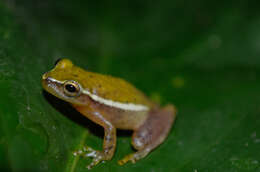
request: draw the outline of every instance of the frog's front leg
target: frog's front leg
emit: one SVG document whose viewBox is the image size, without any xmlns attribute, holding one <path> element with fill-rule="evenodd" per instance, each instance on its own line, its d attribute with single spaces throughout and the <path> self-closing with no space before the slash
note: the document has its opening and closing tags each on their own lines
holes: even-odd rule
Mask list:
<svg viewBox="0 0 260 172">
<path fill-rule="evenodd" d="M 154 109 L 150 111 L 147 120 L 135 131 L 134 132 L 132 138 L 132 144 L 137 151 L 137 152 L 128 155 L 121 160 L 118 161 L 119 164 L 122 165 L 129 161 L 130 161 L 134 163 L 138 160 L 144 157 L 150 152 L 164 141 L 168 134 L 176 116 L 176 110 L 173 105 L 169 105 L 161 109 Z"/>
<path fill-rule="evenodd" d="M 91 157 L 94 159 L 93 160 L 90 165 L 87 166 L 88 169 L 90 169 L 94 166 L 98 164 L 100 162 L 106 160 L 110 160 L 113 156 L 115 151 L 116 145 L 116 128 L 106 119 L 104 117 L 100 112 L 89 112 L 83 111 L 85 112 L 84 115 L 88 117 L 91 120 L 100 125 L 104 128 L 104 136 L 103 149 L 102 151 L 98 151 L 91 148 L 87 146 L 85 147 L 81 150 L 74 152 L 74 155 L 82 155 L 86 157 Z M 80 112 L 82 113 L 82 108 Z"/>
</svg>

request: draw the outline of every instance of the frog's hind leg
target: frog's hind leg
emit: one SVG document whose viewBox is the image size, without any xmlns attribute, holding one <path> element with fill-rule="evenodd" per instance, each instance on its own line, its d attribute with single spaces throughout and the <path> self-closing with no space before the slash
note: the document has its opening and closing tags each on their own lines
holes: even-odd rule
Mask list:
<svg viewBox="0 0 260 172">
<path fill-rule="evenodd" d="M 133 147 L 138 151 L 134 153 L 129 155 L 128 155 L 121 160 L 118 161 L 119 164 L 122 165 L 129 161 L 133 162 L 134 163 L 138 160 L 144 157 L 151 151 L 163 142 L 167 136 L 173 123 L 176 116 L 176 110 L 174 106 L 170 105 L 167 106 L 161 109 L 155 109 L 150 111 L 147 119 L 144 124 L 139 127 L 133 134 L 132 139 L 132 143 Z"/>
</svg>

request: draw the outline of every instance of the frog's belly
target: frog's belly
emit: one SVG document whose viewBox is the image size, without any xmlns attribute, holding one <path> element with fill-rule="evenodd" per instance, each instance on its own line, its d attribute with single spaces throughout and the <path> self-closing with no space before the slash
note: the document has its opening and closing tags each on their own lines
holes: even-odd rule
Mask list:
<svg viewBox="0 0 260 172">
<path fill-rule="evenodd" d="M 148 111 L 136 111 L 124 110 L 117 108 L 108 106 L 103 104 L 97 103 L 94 104 L 95 108 L 94 109 L 102 114 L 103 114 L 104 118 L 111 122 L 116 128 L 123 129 L 129 129 L 133 130 L 138 128 L 143 124 L 146 119 L 148 115 Z"/>
</svg>

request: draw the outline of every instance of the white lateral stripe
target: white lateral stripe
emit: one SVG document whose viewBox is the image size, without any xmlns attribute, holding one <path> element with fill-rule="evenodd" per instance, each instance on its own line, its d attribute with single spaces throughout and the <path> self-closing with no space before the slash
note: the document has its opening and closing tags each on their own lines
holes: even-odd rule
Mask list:
<svg viewBox="0 0 260 172">
<path fill-rule="evenodd" d="M 128 103 L 115 102 L 115 101 L 105 99 L 98 96 L 94 94 L 93 94 L 86 90 L 82 88 L 80 84 L 78 85 L 80 86 L 82 93 L 83 93 L 89 96 L 94 100 L 102 104 L 113 107 L 125 110 L 136 111 L 146 111 L 150 109 L 146 106 L 138 104 Z M 50 77 L 47 78 L 53 82 L 55 82 L 61 84 L 65 83 L 67 81 L 60 81 Z"/>
<path fill-rule="evenodd" d="M 49 80 L 53 82 L 60 83 L 58 84 L 62 84 L 66 81 L 63 81 L 63 82 L 50 77 L 48 77 L 48 81 Z"/>
<path fill-rule="evenodd" d="M 93 94 L 92 94 L 88 91 L 83 89 L 82 91 L 83 93 L 88 95 L 94 100 L 102 104 L 104 104 L 108 106 L 114 107 L 125 110 L 136 111 L 147 111 L 148 109 L 148 107 L 143 105 L 136 104 L 130 103 L 123 103 L 117 102 L 110 100 L 105 99 Z"/>
</svg>

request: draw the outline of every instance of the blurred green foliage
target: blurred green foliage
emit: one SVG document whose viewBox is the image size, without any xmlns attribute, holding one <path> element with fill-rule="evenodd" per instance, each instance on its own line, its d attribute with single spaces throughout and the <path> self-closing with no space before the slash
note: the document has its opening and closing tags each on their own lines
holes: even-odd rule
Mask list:
<svg viewBox="0 0 260 172">
<path fill-rule="evenodd" d="M 144 159 L 135 164 L 128 164 L 121 167 L 115 162 L 132 151 L 130 143 L 130 133 L 120 132 L 119 136 L 117 150 L 113 160 L 97 166 L 92 171 L 147 171 L 151 172 L 178 171 L 222 171 L 260 171 L 260 80 L 256 78 L 260 73 L 260 18 L 259 1 L 208 1 L 204 0 L 190 1 L 107 1 L 31 0 L 7 0 L 0 3 L 0 171 L 34 172 L 39 171 L 59 171 L 74 172 L 87 171 L 86 164 L 90 163 L 90 159 L 76 158 L 71 153 L 86 144 L 98 149 L 102 147 L 102 128 L 84 118 L 67 104 L 43 92 L 40 81 L 43 73 L 51 69 L 56 58 L 67 57 L 83 68 L 124 78 L 133 83 L 153 99 L 163 104 L 170 102 L 175 104 L 179 110 L 178 118 L 167 140 L 157 149 Z"/>
</svg>

